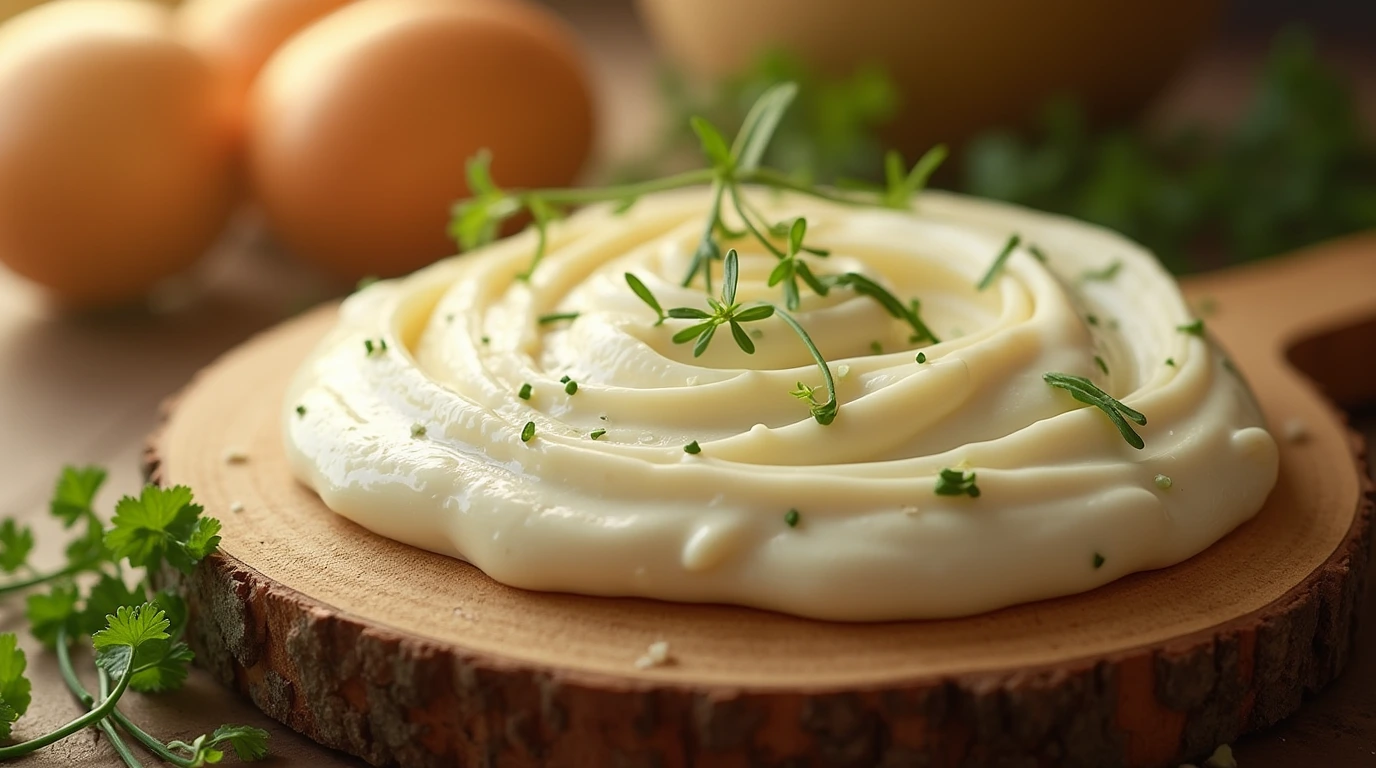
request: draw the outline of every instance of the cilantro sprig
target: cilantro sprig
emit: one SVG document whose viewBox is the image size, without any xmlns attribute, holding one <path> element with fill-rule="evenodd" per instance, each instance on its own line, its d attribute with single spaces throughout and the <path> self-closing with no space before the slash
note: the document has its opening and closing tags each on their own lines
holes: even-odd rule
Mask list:
<svg viewBox="0 0 1376 768">
<path fill-rule="evenodd" d="M 186 606 L 176 594 L 154 590 L 146 575 L 169 566 L 187 572 L 218 546 L 220 523 L 204 515 L 188 488 L 147 486 L 137 497 L 127 496 L 118 502 L 109 527 L 95 511 L 95 500 L 107 476 L 102 469 L 67 467 L 58 478 L 49 511 L 66 528 L 83 528 L 67 547 L 65 568 L 41 572 L 27 563 L 34 544 L 32 531 L 11 518 L 0 522 L 0 571 L 21 576 L 0 583 L 0 594 L 46 588 L 27 595 L 26 614 L 33 636 L 56 653 L 59 670 L 70 692 L 85 709 L 81 715 L 53 731 L 0 748 L 0 761 L 27 755 L 88 728 L 97 728 L 126 766 L 142 766 L 125 737 L 131 737 L 163 761 L 182 768 L 192 768 L 220 762 L 230 748 L 244 761 L 265 757 L 267 732 L 246 726 L 225 725 L 190 742 L 164 742 L 140 728 L 117 708 L 126 690 L 153 693 L 176 690 L 184 684 L 194 655 L 184 640 Z M 31 703 L 31 684 L 24 675 L 27 661 L 14 634 L 0 634 L 0 740 L 6 740 Z M 95 695 L 85 689 L 72 662 L 71 648 L 89 637 L 100 688 Z"/>
</svg>

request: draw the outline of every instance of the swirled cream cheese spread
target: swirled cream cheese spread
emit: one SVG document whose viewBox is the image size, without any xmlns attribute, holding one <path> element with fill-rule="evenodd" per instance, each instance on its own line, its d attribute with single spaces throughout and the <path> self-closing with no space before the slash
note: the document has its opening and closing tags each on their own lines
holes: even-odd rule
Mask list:
<svg viewBox="0 0 1376 768">
<path fill-rule="evenodd" d="M 699 320 L 664 320 L 627 286 L 626 272 L 638 278 L 662 306 L 710 310 L 702 281 L 682 287 L 710 202 L 706 189 L 649 196 L 620 215 L 605 206 L 586 209 L 551 227 L 547 255 L 526 281 L 535 237 L 517 236 L 402 279 L 374 284 L 345 300 L 336 326 L 301 367 L 283 404 L 284 436 L 293 471 L 334 511 L 383 536 L 468 561 L 501 583 L 534 590 L 739 604 L 830 620 L 887 620 L 961 616 L 1093 588 L 1129 573 L 1176 564 L 1204 549 L 1259 511 L 1277 476 L 1278 451 L 1246 386 L 1197 326 L 1172 279 L 1148 252 L 1117 235 L 1076 221 L 948 194 L 923 193 L 911 212 L 853 207 L 764 190 L 750 190 L 751 201 L 770 222 L 806 217 L 808 244 L 831 254 L 805 257 L 818 276 L 859 272 L 906 302 L 915 298 L 936 342 L 913 342 L 912 329 L 873 298 L 841 285 L 820 296 L 806 289 L 792 317 L 805 329 L 834 376 L 839 410 L 827 426 L 812 417 L 808 402 L 825 400 L 819 366 L 780 313 L 742 326 L 756 351 L 748 355 L 725 327 L 700 356 L 673 336 Z M 755 240 L 739 240 L 738 302 L 783 301 L 767 282 L 778 260 Z M 1082 378 L 1147 421 L 1130 425 L 1145 447 L 1131 446 L 1108 413 L 1044 379 L 1051 372 Z M 982 291 L 977 286 L 1013 232 L 1021 240 Z"/>
</svg>

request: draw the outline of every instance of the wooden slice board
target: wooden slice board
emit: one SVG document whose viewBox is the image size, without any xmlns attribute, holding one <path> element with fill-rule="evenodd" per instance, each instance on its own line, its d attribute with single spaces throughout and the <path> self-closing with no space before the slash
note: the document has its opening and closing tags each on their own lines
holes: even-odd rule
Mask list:
<svg viewBox="0 0 1376 768">
<path fill-rule="evenodd" d="M 1371 504 L 1360 445 L 1338 412 L 1287 360 L 1288 349 L 1347 395 L 1376 396 L 1376 236 L 1339 242 L 1295 257 L 1196 280 L 1188 292 L 1218 304 L 1207 322 L 1252 384 L 1283 446 L 1280 481 L 1262 513 L 1204 553 L 1173 568 L 1131 576 L 1089 593 L 958 620 L 856 625 L 810 621 L 750 609 L 532 593 L 503 587 L 468 565 L 380 538 L 331 513 L 286 471 L 278 418 L 282 392 L 297 363 L 333 321 L 333 307 L 317 310 L 248 342 L 204 371 L 181 395 L 149 448 L 148 475 L 160 483 L 186 483 L 225 525 L 221 550 L 189 577 L 164 573 L 187 593 L 192 611 L 192 641 L 201 662 L 270 715 L 318 741 L 381 765 L 636 768 L 783 766 L 1173 766 L 1284 717 L 1341 670 L 1350 652 L 1355 611 L 1367 568 Z M 668 641 L 673 664 L 647 670 L 634 665 L 651 642 Z M 1304 441 L 1285 440 L 1286 424 L 1304 425 Z M 243 448 L 247 463 L 226 463 L 227 448 Z"/>
</svg>

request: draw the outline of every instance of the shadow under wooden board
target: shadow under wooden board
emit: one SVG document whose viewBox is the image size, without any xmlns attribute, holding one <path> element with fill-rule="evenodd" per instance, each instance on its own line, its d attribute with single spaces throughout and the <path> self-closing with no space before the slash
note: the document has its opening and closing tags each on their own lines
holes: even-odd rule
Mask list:
<svg viewBox="0 0 1376 768">
<path fill-rule="evenodd" d="M 1262 512 L 1213 547 L 1176 567 L 1126 577 L 1092 592 L 957 620 L 854 625 L 813 621 L 742 608 L 534 593 L 503 587 L 465 564 L 377 537 L 330 512 L 286 470 L 278 420 L 283 389 L 296 364 L 331 324 L 335 309 L 326 307 L 263 334 L 211 365 L 183 392 L 150 446 L 147 471 L 157 482 L 190 484 L 213 515 L 234 518 L 218 552 L 180 582 L 192 608 L 191 640 L 202 663 L 273 717 L 317 740 L 380 764 L 542 766 L 956 766 L 961 765 L 1172 766 L 1281 719 L 1341 671 L 1351 650 L 1356 610 L 1366 577 L 1371 502 L 1361 446 L 1341 415 L 1293 365 L 1289 351 L 1327 344 L 1310 362 L 1331 388 L 1376 397 L 1370 337 L 1350 331 L 1376 319 L 1376 236 L 1341 241 L 1285 259 L 1195 279 L 1186 292 L 1218 305 L 1208 324 L 1254 389 L 1277 435 L 1303 427 L 1303 439 L 1281 439 L 1281 478 Z M 646 670 L 633 664 L 650 643 L 668 640 L 676 663 Z M 246 448 L 249 462 L 227 466 L 223 450 L 230 445 Z"/>
</svg>

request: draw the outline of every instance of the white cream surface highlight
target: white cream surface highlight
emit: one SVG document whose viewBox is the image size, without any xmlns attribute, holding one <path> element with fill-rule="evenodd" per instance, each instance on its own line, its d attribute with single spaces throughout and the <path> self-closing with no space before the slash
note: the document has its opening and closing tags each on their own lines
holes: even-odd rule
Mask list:
<svg viewBox="0 0 1376 768">
<path fill-rule="evenodd" d="M 292 469 L 332 510 L 381 535 L 469 561 L 500 582 L 527 589 L 747 605 L 821 619 L 857 621 L 954 617 L 1091 589 L 1129 573 L 1173 565 L 1204 549 L 1259 511 L 1277 476 L 1278 451 L 1245 384 L 1206 339 L 1177 330 L 1193 320 L 1172 278 L 1141 247 L 1098 227 L 1009 206 L 929 191 L 917 199 L 913 212 L 858 208 L 755 189 L 749 199 L 771 220 L 807 217 L 809 243 L 833 254 L 807 258 L 815 273 L 863 272 L 905 301 L 913 297 L 941 343 L 920 345 L 872 299 L 838 287 L 822 298 L 805 289 L 796 317 L 818 345 L 836 378 L 841 409 L 833 424 L 822 426 L 790 391 L 822 380 L 803 344 L 777 317 L 751 324 L 757 353 L 747 356 L 723 330 L 701 358 L 670 337 L 693 321 L 657 319 L 626 285 L 624 272 L 637 274 L 665 307 L 706 307 L 704 290 L 680 286 L 710 202 L 706 189 L 646 197 L 621 216 L 598 206 L 553 226 L 548 254 L 528 282 L 517 278 L 530 262 L 534 237 L 521 235 L 397 280 L 378 283 L 345 300 L 337 326 L 302 365 L 281 408 Z M 1052 371 L 1086 377 L 1147 417 L 1142 451 L 1129 446 L 1103 413 L 1042 381 Z M 783 301 L 765 281 L 776 260 L 756 242 L 742 240 L 739 301 Z M 937 496 L 933 486 L 944 467 L 976 472 L 980 497 Z M 1023 242 L 987 291 L 975 286 L 1012 232 Z M 1122 263 L 1112 280 L 1083 280 L 1083 273 Z M 539 323 L 544 314 L 578 312 L 575 320 Z M 385 352 L 365 353 L 365 339 L 388 344 Z M 535 422 L 535 438 L 522 442 L 525 423 Z M 800 512 L 796 528 L 784 523 L 790 508 Z M 565 394 L 564 375 L 578 383 L 576 394 Z"/>
</svg>

